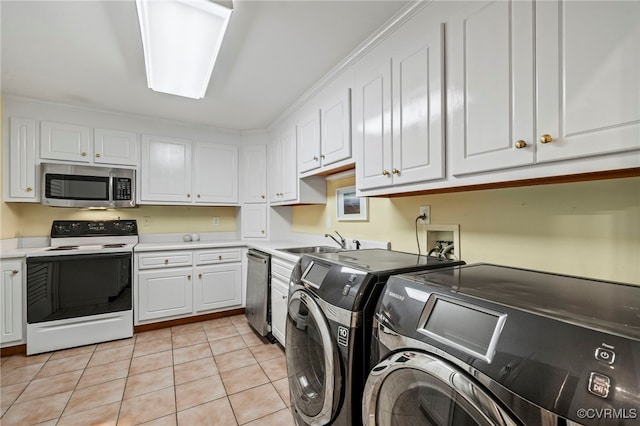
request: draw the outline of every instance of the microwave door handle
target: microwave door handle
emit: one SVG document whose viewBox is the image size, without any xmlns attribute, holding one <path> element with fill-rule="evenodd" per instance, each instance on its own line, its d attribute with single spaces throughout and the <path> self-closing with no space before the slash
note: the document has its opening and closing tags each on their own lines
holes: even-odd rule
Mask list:
<svg viewBox="0 0 640 426">
<path fill-rule="evenodd" d="M 113 205 L 115 197 L 114 194 L 114 171 L 110 169 L 109 174 L 109 185 L 108 183 L 109 188 L 108 189 L 109 195 L 108 204 Z"/>
</svg>

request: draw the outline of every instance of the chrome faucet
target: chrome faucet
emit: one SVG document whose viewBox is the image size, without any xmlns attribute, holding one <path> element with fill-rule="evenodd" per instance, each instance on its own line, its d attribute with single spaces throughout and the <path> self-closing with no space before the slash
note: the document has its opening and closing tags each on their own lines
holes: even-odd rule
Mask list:
<svg viewBox="0 0 640 426">
<path fill-rule="evenodd" d="M 335 233 L 339 236 L 340 240 L 336 239 L 333 235 L 329 234 L 325 234 L 324 236 L 330 238 L 339 245 L 342 249 L 346 249 L 346 241 L 340 234 L 336 229 Z"/>
</svg>

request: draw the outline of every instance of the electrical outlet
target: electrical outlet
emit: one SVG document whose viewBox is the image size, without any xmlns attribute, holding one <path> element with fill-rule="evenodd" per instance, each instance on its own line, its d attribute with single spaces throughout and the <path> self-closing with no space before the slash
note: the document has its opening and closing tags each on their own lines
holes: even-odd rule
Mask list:
<svg viewBox="0 0 640 426">
<path fill-rule="evenodd" d="M 220 222 L 220 221 L 219 217 L 213 217 L 213 226 L 219 226 Z"/>
<path fill-rule="evenodd" d="M 430 224 L 431 220 L 430 207 L 429 205 L 423 205 L 419 207 L 419 216 L 425 215 L 427 219 L 420 219 L 420 223 L 425 224 Z"/>
</svg>

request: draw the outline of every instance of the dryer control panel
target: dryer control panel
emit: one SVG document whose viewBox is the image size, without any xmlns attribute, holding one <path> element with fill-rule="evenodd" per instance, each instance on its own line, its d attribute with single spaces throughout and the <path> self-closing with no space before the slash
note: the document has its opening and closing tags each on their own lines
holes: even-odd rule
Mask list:
<svg viewBox="0 0 640 426">
<path fill-rule="evenodd" d="M 567 320 L 567 311 L 556 315 L 551 311 L 541 314 L 494 301 L 491 293 L 466 292 L 464 287 L 471 285 L 466 280 L 473 276 L 470 272 L 474 265 L 424 273 L 417 273 L 391 277 L 384 288 L 376 309 L 376 319 L 392 334 L 407 336 L 427 348 L 459 365 L 468 366 L 484 374 L 503 389 L 562 417 L 583 424 L 602 424 L 603 416 L 614 416 L 622 424 L 634 424 L 640 416 L 640 341 L 631 337 L 595 329 L 594 325 L 575 323 Z M 387 350 L 396 350 L 393 342 L 385 348 L 385 339 L 391 339 L 380 332 L 379 356 L 384 356 Z M 526 295 L 515 273 L 509 284 Z M 497 274 L 496 282 L 509 292 L 503 275 Z M 554 275 L 539 273 L 538 279 L 553 279 Z M 457 284 L 445 287 L 444 282 Z M 489 270 L 484 268 L 485 279 Z M 636 292 L 640 298 L 640 287 Z"/>
</svg>

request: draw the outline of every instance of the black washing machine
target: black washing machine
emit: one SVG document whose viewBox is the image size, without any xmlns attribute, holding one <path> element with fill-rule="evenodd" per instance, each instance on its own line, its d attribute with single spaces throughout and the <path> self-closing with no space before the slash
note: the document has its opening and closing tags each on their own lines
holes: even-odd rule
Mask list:
<svg viewBox="0 0 640 426">
<path fill-rule="evenodd" d="M 373 314 L 377 299 L 387 279 L 393 274 L 459 265 L 465 262 L 379 249 L 368 249 L 309 255 L 303 256 L 296 265 L 291 277 L 286 328 L 286 354 L 292 412 L 298 425 L 361 425 L 361 401 L 364 384 L 370 367 L 368 353 L 371 343 L 371 331 Z"/>
<path fill-rule="evenodd" d="M 363 399 L 363 418 L 366 425 L 394 426 L 413 425 L 640 425 L 640 286 L 600 281 L 486 264 L 477 264 L 391 277 L 386 284 L 375 312 L 372 356 L 379 362 L 371 371 L 366 383 Z"/>
</svg>

